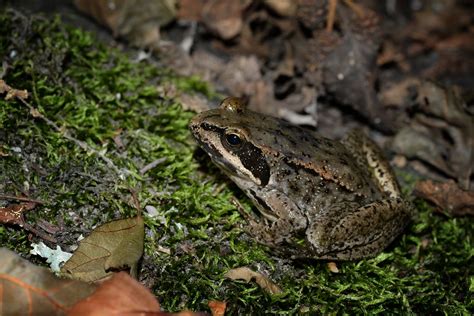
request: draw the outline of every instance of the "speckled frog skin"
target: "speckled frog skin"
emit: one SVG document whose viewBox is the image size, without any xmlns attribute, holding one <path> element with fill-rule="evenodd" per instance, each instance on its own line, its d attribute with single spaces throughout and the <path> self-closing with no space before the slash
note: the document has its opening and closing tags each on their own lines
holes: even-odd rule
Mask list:
<svg viewBox="0 0 474 316">
<path fill-rule="evenodd" d="M 219 108 L 200 113 L 191 120 L 190 129 L 199 144 L 219 167 L 249 196 L 259 210 L 259 216 L 243 213 L 248 223 L 246 231 L 259 241 L 274 248 L 279 253 L 287 254 L 293 258 L 304 257 L 326 259 L 350 260 L 373 256 L 384 249 L 401 232 L 410 219 L 412 210 L 410 204 L 401 198 L 398 184 L 390 167 L 375 144 L 360 132 L 352 132 L 342 141 L 330 140 L 304 128 L 292 125 L 283 120 L 249 111 L 238 98 L 226 98 Z"/>
</svg>

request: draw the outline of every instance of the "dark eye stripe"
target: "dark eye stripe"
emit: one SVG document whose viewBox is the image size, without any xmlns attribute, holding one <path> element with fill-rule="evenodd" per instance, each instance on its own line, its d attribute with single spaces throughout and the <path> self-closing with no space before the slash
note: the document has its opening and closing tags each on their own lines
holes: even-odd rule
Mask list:
<svg viewBox="0 0 474 316">
<path fill-rule="evenodd" d="M 262 186 L 266 186 L 268 184 L 270 176 L 270 169 L 263 154 L 261 150 L 250 143 L 246 142 L 244 146 L 238 151 L 234 153 L 238 156 L 244 167 L 248 169 L 252 173 L 254 177 L 260 180 Z"/>
</svg>

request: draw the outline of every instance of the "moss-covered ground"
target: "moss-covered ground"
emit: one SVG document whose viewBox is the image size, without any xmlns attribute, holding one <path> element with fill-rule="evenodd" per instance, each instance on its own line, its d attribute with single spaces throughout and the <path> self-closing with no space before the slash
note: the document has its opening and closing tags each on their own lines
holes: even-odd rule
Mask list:
<svg viewBox="0 0 474 316">
<path fill-rule="evenodd" d="M 374 259 L 339 263 L 340 274 L 330 272 L 325 261 L 293 261 L 272 256 L 266 247 L 258 245 L 238 227 L 243 221 L 230 200 L 234 195 L 247 207 L 252 207 L 242 195 L 195 147 L 186 126 L 193 113 L 184 111 L 176 101 L 160 95 L 160 86 L 171 81 L 180 89 L 209 96 L 210 88 L 195 78 L 181 78 L 146 61 L 136 61 L 131 53 L 124 53 L 98 43 L 91 34 L 64 25 L 57 19 L 27 18 L 9 11 L 1 14 L 0 54 L 4 62 L 4 80 L 13 87 L 31 92 L 28 102 L 45 118 L 34 115 L 18 100 L 0 101 L 0 194 L 25 195 L 45 201 L 27 214 L 28 222 L 48 221 L 62 229 L 56 236 L 63 249 L 73 245 L 80 234 L 86 234 L 99 223 L 136 214 L 131 192 L 135 192 L 142 207 L 154 207 L 158 213 L 153 217 L 145 215 L 147 230 L 141 278 L 156 293 L 164 310 L 175 311 L 184 309 L 207 310 L 208 300 L 227 300 L 229 314 L 289 314 L 298 313 L 321 314 L 410 314 L 434 314 L 467 315 L 473 311 L 474 277 L 472 272 L 474 248 L 472 242 L 474 227 L 472 219 L 466 217 L 454 218 L 436 214 L 423 201 L 415 201 L 418 213 L 403 235 Z M 224 273 L 230 269 L 246 265 L 267 275 L 283 289 L 283 294 L 269 295 L 256 284 L 224 279 Z M 0 244 L 29 258 L 29 234 L 18 227 L 0 226 Z M 164 158 L 157 166 L 142 174 L 140 169 L 152 162 Z M 47 123 L 44 118 L 56 124 L 58 129 Z M 8 202 L 0 200 L 0 207 Z"/>
</svg>

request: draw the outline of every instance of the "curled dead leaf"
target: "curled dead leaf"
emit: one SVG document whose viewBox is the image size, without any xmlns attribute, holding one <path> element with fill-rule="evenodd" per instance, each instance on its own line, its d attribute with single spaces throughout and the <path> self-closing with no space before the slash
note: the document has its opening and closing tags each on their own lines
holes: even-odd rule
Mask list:
<svg viewBox="0 0 474 316">
<path fill-rule="evenodd" d="M 20 90 L 13 88 L 7 84 L 4 80 L 0 79 L 0 94 L 7 93 L 5 97 L 5 100 L 9 100 L 15 98 L 27 99 L 28 97 L 28 91 L 26 90 Z"/>
<path fill-rule="evenodd" d="M 133 44 L 139 46 L 148 47 L 156 45 L 160 38 L 159 28 L 167 24 L 173 20 L 176 14 L 176 0 L 130 0 L 126 1 L 122 0 L 116 0 L 112 1 L 108 0 L 75 0 L 76 7 L 81 11 L 91 16 L 99 22 L 111 29 L 114 35 L 125 38 Z"/>
<path fill-rule="evenodd" d="M 474 133 L 474 116 L 470 113 L 466 104 L 456 89 L 443 87 L 430 81 L 422 81 L 416 88 L 415 94 L 417 97 L 412 107 L 413 117 L 409 125 L 404 127 L 398 132 L 393 141 L 393 150 L 408 157 L 418 159 L 456 179 L 463 190 L 469 188 L 470 178 L 473 172 L 474 160 L 472 141 Z"/>
<path fill-rule="evenodd" d="M 338 273 L 340 272 L 337 266 L 336 262 L 329 262 L 328 261 L 327 266 L 330 272 L 334 273 Z"/>
<path fill-rule="evenodd" d="M 447 210 L 451 215 L 474 215 L 474 191 L 469 191 L 463 190 L 452 180 L 445 182 L 437 182 L 430 180 L 416 182 L 414 194 L 433 203 L 437 206 L 439 211 Z"/>
<path fill-rule="evenodd" d="M 211 310 L 212 316 L 224 316 L 225 314 L 226 306 L 226 302 L 218 301 L 210 301 L 209 300 L 208 305 Z"/>
<path fill-rule="evenodd" d="M 0 208 L 0 223 L 7 224 L 13 224 L 21 226 L 25 225 L 24 216 L 24 212 L 31 210 L 38 204 L 30 201 L 26 203 L 14 204 L 8 205 L 10 206 Z"/>
<path fill-rule="evenodd" d="M 154 295 L 148 289 L 124 272 L 120 272 L 115 274 L 109 279 L 103 282 L 99 287 L 92 295 L 76 304 L 68 311 L 68 315 L 87 315 L 91 316 L 110 315 L 128 315 L 144 313 L 155 313 L 160 312 L 160 306 Z"/>
<path fill-rule="evenodd" d="M 263 289 L 268 292 L 272 294 L 278 294 L 283 292 L 280 287 L 265 276 L 260 273 L 254 271 L 247 267 L 238 267 L 240 268 L 235 268 L 228 271 L 224 276 L 225 277 L 234 280 L 243 280 L 249 282 L 253 280 Z"/>
<path fill-rule="evenodd" d="M 236 0 L 232 1 L 222 0 L 216 0 L 212 1 L 209 1 L 205 3 L 201 13 L 203 23 L 212 31 L 219 35 L 223 39 L 230 39 L 238 35 L 241 31 L 243 26 L 242 13 L 244 9 L 248 6 L 251 1 L 245 0 Z"/>
</svg>

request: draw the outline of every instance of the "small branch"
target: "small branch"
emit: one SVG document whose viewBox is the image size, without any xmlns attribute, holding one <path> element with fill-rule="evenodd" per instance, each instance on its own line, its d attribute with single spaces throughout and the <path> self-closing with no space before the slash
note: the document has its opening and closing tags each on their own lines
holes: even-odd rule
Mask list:
<svg viewBox="0 0 474 316">
<path fill-rule="evenodd" d="M 19 197 L 8 195 L 4 195 L 0 194 L 0 199 L 3 200 L 15 200 L 27 202 L 32 202 L 38 204 L 42 204 L 42 205 L 46 204 L 44 201 L 32 199 L 25 197 Z"/>
<path fill-rule="evenodd" d="M 358 15 L 359 18 L 363 18 L 365 17 L 365 13 L 364 8 L 360 5 L 356 3 L 355 3 L 351 0 L 344 0 L 345 4 Z"/>
<path fill-rule="evenodd" d="M 145 174 L 145 173 L 154 168 L 160 164 L 164 163 L 167 159 L 166 157 L 162 157 L 162 158 L 157 159 L 150 163 L 145 166 L 139 171 L 141 175 Z"/>
<path fill-rule="evenodd" d="M 335 20 L 336 11 L 337 5 L 338 0 L 329 0 L 328 5 L 328 11 L 326 23 L 326 30 L 328 33 L 332 32 Z"/>
<path fill-rule="evenodd" d="M 35 235 L 44 240 L 46 240 L 52 243 L 57 244 L 57 239 L 39 230 L 38 230 L 31 225 L 27 223 L 23 223 L 23 228 L 27 231 Z"/>
</svg>

